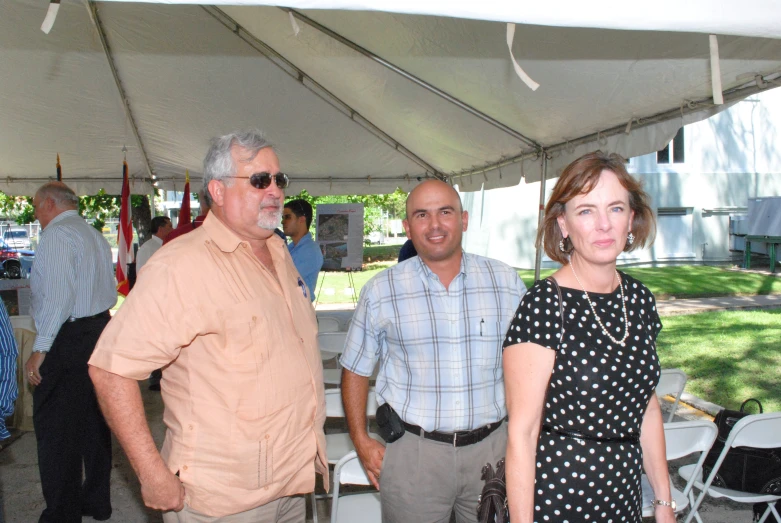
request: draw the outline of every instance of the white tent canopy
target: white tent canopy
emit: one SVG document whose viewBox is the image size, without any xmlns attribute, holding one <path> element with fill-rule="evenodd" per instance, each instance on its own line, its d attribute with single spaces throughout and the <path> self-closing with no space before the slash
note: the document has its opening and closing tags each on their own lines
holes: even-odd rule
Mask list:
<svg viewBox="0 0 781 523">
<path fill-rule="evenodd" d="M 39 31 L 48 7 L 39 0 L 6 0 L 0 7 L 0 177 L 0 191 L 27 195 L 55 175 L 55 154 L 61 155 L 65 181 L 80 193 L 119 192 L 124 146 L 136 194 L 149 192 L 154 178 L 160 187 L 182 189 L 187 169 L 196 186 L 209 137 L 242 128 L 262 127 L 277 147 L 283 170 L 292 177 L 291 194 L 306 188 L 311 194 L 378 193 L 411 188 L 418 178 L 436 176 L 449 179 L 463 190 L 499 187 L 540 179 L 540 155 L 547 156 L 547 175 L 553 176 L 574 157 L 599 147 L 631 157 L 660 149 L 683 124 L 709 117 L 725 107 L 712 105 L 711 63 L 718 64 L 726 104 L 777 84 L 781 74 L 781 23 L 781 2 L 766 0 L 676 3 L 658 0 L 634 15 L 621 3 L 606 2 L 506 6 L 503 2 L 371 2 L 371 8 L 358 2 L 289 2 L 295 9 L 256 5 L 171 5 L 115 2 L 91 3 L 64 0 L 49 35 Z M 533 92 L 514 73 L 503 21 L 519 22 L 511 50 L 521 67 L 541 86 Z M 718 33 L 718 60 L 712 63 L 708 32 Z"/>
</svg>

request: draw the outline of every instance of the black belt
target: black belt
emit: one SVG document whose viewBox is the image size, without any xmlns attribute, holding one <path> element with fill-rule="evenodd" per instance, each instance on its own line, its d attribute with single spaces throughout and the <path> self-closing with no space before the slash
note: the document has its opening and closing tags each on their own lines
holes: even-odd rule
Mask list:
<svg viewBox="0 0 781 523">
<path fill-rule="evenodd" d="M 607 437 L 603 437 L 592 435 L 583 434 L 578 432 L 565 429 L 556 428 L 548 424 L 542 424 L 542 430 L 546 432 L 563 436 L 573 439 L 585 440 L 603 442 L 616 442 L 639 443 L 640 439 L 640 435 L 636 433 L 631 433 L 623 436 Z"/>
<path fill-rule="evenodd" d="M 421 427 L 407 423 L 401 420 L 405 430 L 419 436 L 422 434 L 424 438 L 440 442 L 451 443 L 455 447 L 460 447 L 475 444 L 483 440 L 501 426 L 503 419 L 471 431 L 465 431 L 452 433 L 432 432 L 426 432 Z"/>
<path fill-rule="evenodd" d="M 110 317 L 109 309 L 107 310 L 91 316 L 83 317 L 76 317 L 70 316 L 67 320 L 67 322 L 75 322 L 85 320 L 97 319 L 105 317 Z"/>
</svg>

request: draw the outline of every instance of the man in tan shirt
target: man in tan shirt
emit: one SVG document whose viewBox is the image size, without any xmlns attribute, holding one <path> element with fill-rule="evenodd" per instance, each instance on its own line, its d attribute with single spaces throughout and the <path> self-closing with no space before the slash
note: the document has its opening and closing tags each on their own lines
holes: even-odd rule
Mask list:
<svg viewBox="0 0 781 523">
<path fill-rule="evenodd" d="M 144 275 L 105 330 L 90 360 L 90 371 L 102 409 L 139 478 L 145 505 L 163 511 L 164 522 L 204 521 L 259 522 L 303 522 L 306 515 L 303 494 L 313 491 L 316 471 L 329 481 L 323 429 L 325 409 L 321 361 L 316 340 L 316 316 L 309 300 L 298 284 L 298 274 L 283 241 L 272 232 L 280 222 L 287 177 L 279 171 L 279 160 L 267 141 L 257 131 L 227 135 L 214 140 L 204 162 L 204 186 L 212 208 L 202 226 L 160 250 L 145 266 Z M 161 385 L 167 434 L 159 454 L 147 426 L 137 381 L 145 379 L 151 371 L 167 365 Z"/>
</svg>

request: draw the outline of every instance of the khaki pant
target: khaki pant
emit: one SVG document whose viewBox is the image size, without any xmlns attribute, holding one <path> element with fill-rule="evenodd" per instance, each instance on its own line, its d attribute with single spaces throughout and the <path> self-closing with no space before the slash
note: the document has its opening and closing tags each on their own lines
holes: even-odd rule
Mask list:
<svg viewBox="0 0 781 523">
<path fill-rule="evenodd" d="M 408 432 L 400 439 L 386 447 L 380 483 L 383 523 L 449 523 L 453 511 L 458 523 L 475 523 L 477 519 L 477 503 L 484 483 L 481 477 L 483 465 L 490 462 L 495 467 L 497 461 L 505 456 L 507 441 L 507 423 L 503 423 L 496 431 L 477 444 L 456 448 L 451 444 L 436 442 Z"/>
<path fill-rule="evenodd" d="M 167 512 L 163 514 L 163 523 L 304 523 L 306 511 L 304 496 L 292 496 L 278 499 L 256 508 L 240 513 L 222 517 L 210 517 L 196 511 L 186 506 L 181 512 Z"/>
</svg>

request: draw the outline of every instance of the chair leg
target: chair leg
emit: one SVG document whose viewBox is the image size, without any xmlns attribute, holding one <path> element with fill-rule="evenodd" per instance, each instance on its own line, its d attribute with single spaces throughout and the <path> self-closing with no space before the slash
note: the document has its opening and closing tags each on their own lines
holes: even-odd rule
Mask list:
<svg viewBox="0 0 781 523">
<path fill-rule="evenodd" d="M 777 522 L 781 523 L 781 517 L 775 507 L 775 502 L 771 503 L 768 503 L 768 507 L 763 515 L 760 520 L 760 523 L 764 523 L 770 514 L 772 512 L 775 517 Z"/>
<path fill-rule="evenodd" d="M 310 495 L 312 510 L 313 523 L 318 523 L 318 518 L 317 501 L 316 496 L 314 490 Z"/>
</svg>

